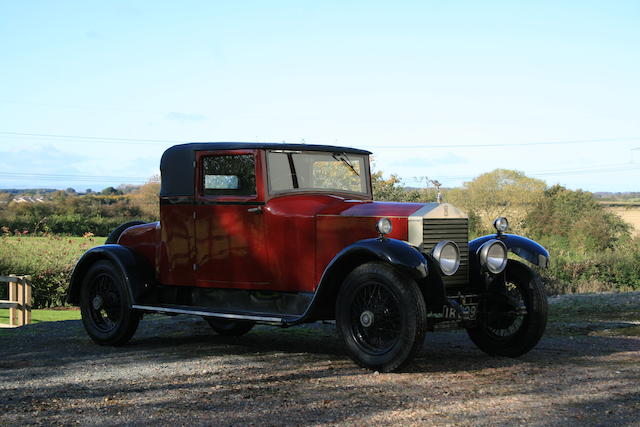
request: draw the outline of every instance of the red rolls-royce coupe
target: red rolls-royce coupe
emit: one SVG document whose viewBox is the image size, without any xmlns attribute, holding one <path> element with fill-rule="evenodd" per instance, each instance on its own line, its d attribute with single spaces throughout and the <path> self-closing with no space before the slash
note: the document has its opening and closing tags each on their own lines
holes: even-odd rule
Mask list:
<svg viewBox="0 0 640 427">
<path fill-rule="evenodd" d="M 167 149 L 161 161 L 160 221 L 152 223 L 128 222 L 112 232 L 104 245 L 88 250 L 76 264 L 69 287 L 69 302 L 80 306 L 86 332 L 97 344 L 122 345 L 132 337 L 144 313 L 189 314 L 203 317 L 219 335 L 246 334 L 256 323 L 285 327 L 322 320 L 334 320 L 349 356 L 362 367 L 389 372 L 407 364 L 421 348 L 427 331 L 448 328 L 465 328 L 473 342 L 488 354 L 516 357 L 534 348 L 545 330 L 548 304 L 538 276 L 527 264 L 507 257 L 509 251 L 532 264 L 546 268 L 550 255 L 541 245 L 521 236 L 505 233 L 509 225 L 505 217 L 495 220 L 496 233 L 469 241 L 467 214 L 447 203 L 397 203 L 373 201 L 368 151 L 344 147 L 298 144 L 220 142 L 181 144 Z"/>
</svg>

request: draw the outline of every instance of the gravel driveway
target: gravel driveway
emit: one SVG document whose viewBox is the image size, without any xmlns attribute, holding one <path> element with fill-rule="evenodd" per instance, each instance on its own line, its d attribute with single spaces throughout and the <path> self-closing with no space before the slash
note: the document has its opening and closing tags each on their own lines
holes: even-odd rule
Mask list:
<svg viewBox="0 0 640 427">
<path fill-rule="evenodd" d="M 66 424 L 101 425 L 132 424 L 221 425 L 382 425 L 386 424 L 487 425 L 568 425 L 640 425 L 640 338 L 618 333 L 606 333 L 607 323 L 589 322 L 588 327 L 572 325 L 569 332 L 559 324 L 551 324 L 550 332 L 532 352 L 518 359 L 488 357 L 474 347 L 463 332 L 429 333 L 422 352 L 405 373 L 380 374 L 357 368 L 346 356 L 331 324 L 284 329 L 258 327 L 244 337 L 230 339 L 215 335 L 200 318 L 147 316 L 129 346 L 121 348 L 100 347 L 92 343 L 85 334 L 80 321 L 42 323 L 0 334 L 0 424 Z"/>
</svg>

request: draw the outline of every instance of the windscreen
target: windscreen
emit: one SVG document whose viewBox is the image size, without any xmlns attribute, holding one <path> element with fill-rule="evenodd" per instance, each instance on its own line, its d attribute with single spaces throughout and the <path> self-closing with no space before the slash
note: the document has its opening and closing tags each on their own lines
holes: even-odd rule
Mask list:
<svg viewBox="0 0 640 427">
<path fill-rule="evenodd" d="M 269 188 L 271 193 L 314 190 L 321 191 L 330 191 L 367 194 L 368 172 L 366 166 L 367 156 L 339 152 L 286 151 L 274 150 L 267 153 Z"/>
</svg>

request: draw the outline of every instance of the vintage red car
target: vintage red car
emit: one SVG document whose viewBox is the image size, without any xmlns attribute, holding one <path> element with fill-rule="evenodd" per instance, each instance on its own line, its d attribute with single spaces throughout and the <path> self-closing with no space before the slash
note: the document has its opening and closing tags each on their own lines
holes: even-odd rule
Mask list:
<svg viewBox="0 0 640 427">
<path fill-rule="evenodd" d="M 191 314 L 204 317 L 215 331 L 224 335 L 242 335 L 257 323 L 285 327 L 322 320 L 334 320 L 349 356 L 363 367 L 390 372 L 408 363 L 420 349 L 427 331 L 455 327 L 465 328 L 475 344 L 488 354 L 514 357 L 525 353 L 535 346 L 544 332 L 547 316 L 547 302 L 538 275 L 525 264 L 506 257 L 509 251 L 539 267 L 546 267 L 550 255 L 541 245 L 523 237 L 504 233 L 509 225 L 504 217 L 495 220 L 496 233 L 468 242 L 468 219 L 465 213 L 448 203 L 397 203 L 373 201 L 368 151 L 343 147 L 299 144 L 251 143 L 190 143 L 168 148 L 161 161 L 160 222 L 125 224 L 112 232 L 105 245 L 90 249 L 76 264 L 69 287 L 69 301 L 81 307 L 83 323 L 89 336 L 98 344 L 123 345 L 133 336 L 143 313 Z"/>
</svg>

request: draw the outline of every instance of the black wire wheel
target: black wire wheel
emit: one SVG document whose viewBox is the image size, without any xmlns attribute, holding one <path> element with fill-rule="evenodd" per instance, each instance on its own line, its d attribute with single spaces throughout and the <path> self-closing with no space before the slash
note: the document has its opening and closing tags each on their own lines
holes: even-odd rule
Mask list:
<svg viewBox="0 0 640 427">
<path fill-rule="evenodd" d="M 255 326 L 255 322 L 251 321 L 239 321 L 227 319 L 208 317 L 204 318 L 213 330 L 218 334 L 224 336 L 235 336 L 235 337 L 244 335 L 250 331 Z"/>
<path fill-rule="evenodd" d="M 496 340 L 509 340 L 521 329 L 524 323 L 525 317 L 528 313 L 524 298 L 518 286 L 514 283 L 508 280 L 505 284 L 506 296 L 502 309 L 487 313 L 486 329 L 486 333 Z"/>
<path fill-rule="evenodd" d="M 336 322 L 338 331 L 345 344 L 345 348 L 352 359 L 361 366 L 369 369 L 388 372 L 398 369 L 413 359 L 422 346 L 426 330 L 426 308 L 422 294 L 414 280 L 401 275 L 390 266 L 382 263 L 367 263 L 358 267 L 347 276 L 340 290 L 336 303 Z"/>
<path fill-rule="evenodd" d="M 80 305 L 83 324 L 88 334 L 92 340 L 101 345 L 121 345 L 126 343 L 136 331 L 140 318 L 140 314 L 131 310 L 131 304 L 128 291 L 120 273 L 111 262 L 103 260 L 97 262 L 90 267 L 86 274 L 82 284 Z"/>
<path fill-rule="evenodd" d="M 548 311 L 546 295 L 538 275 L 524 264 L 514 260 L 509 260 L 505 273 L 505 292 L 498 294 L 491 294 L 482 302 L 476 327 L 467 329 L 470 338 L 481 350 L 490 355 L 513 357 L 521 356 L 534 348 L 541 338 L 546 327 Z"/>
</svg>

